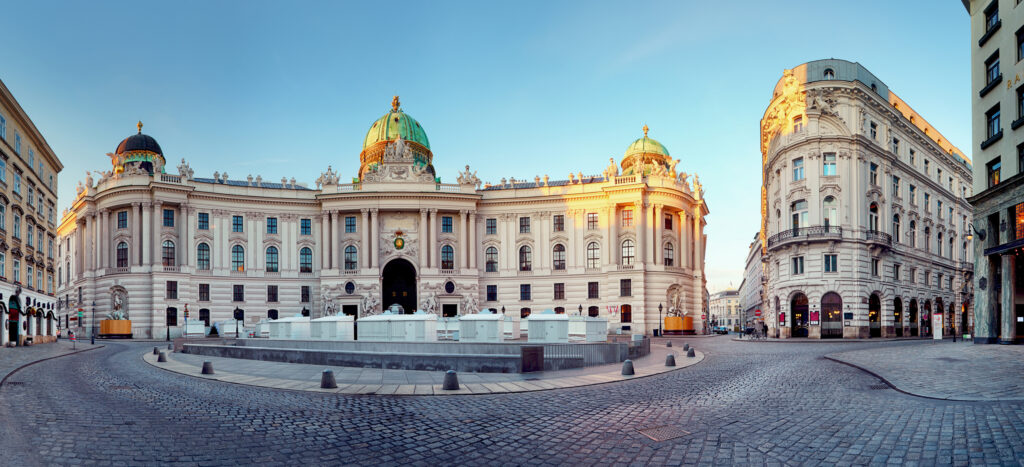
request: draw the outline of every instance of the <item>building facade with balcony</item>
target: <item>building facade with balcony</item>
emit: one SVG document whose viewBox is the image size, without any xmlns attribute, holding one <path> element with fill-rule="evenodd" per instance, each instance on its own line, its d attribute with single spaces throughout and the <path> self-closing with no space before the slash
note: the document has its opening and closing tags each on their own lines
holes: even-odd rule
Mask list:
<svg viewBox="0 0 1024 467">
<path fill-rule="evenodd" d="M 709 309 L 711 324 L 713 326 L 725 326 L 731 331 L 738 331 L 744 326 L 740 304 L 740 296 L 738 290 L 733 289 L 718 292 L 710 295 L 709 304 Z"/>
<path fill-rule="evenodd" d="M 760 232 L 754 234 L 754 238 L 750 244 L 745 264 L 743 280 L 739 289 L 740 301 L 744 324 L 752 324 L 756 322 L 763 322 L 764 314 L 762 293 L 764 288 L 763 280 L 762 247 L 760 240 Z M 761 314 L 756 313 L 760 310 Z"/>
<path fill-rule="evenodd" d="M 977 292 L 974 310 L 976 324 L 974 338 L 976 343 L 1000 343 L 1007 344 L 1024 342 L 1024 128 L 1024 44 L 1024 8 L 1017 0 L 962 0 L 969 14 L 971 27 L 972 125 L 972 148 L 974 164 L 974 195 L 969 200 L 974 209 L 972 226 L 975 269 L 974 287 Z"/>
<path fill-rule="evenodd" d="M 771 337 L 850 338 L 932 336 L 932 315 L 942 317 L 941 332 L 969 332 L 974 323 L 970 316 L 972 256 L 965 233 L 971 211 L 965 198 L 971 194 L 972 173 L 969 160 L 880 80 L 858 63 L 832 59 L 809 62 L 785 71 L 775 88 L 761 123 L 763 181 L 761 242 L 764 261 L 766 321 Z"/>
<path fill-rule="evenodd" d="M 63 165 L 38 129 L 4 83 L 0 81 L 0 316 L 4 325 L 0 337 L 0 345 L 22 344 L 30 339 L 34 343 L 53 341 L 58 332 L 55 272 L 57 177 Z"/>
<path fill-rule="evenodd" d="M 429 141 L 421 125 L 400 108 L 396 98 L 390 111 L 372 124 L 364 141 L 353 183 L 343 183 L 330 166 L 316 181 L 315 190 L 292 180 L 229 179 L 226 172 L 200 179 L 183 159 L 175 174 L 167 173 L 163 150 L 155 139 L 140 132 L 125 139 L 111 155 L 112 168 L 78 186 L 78 196 L 61 220 L 60 299 L 74 308 L 94 304 L 102 316 L 117 302 L 126 310 L 136 337 L 159 337 L 179 335 L 187 305 L 191 318 L 214 322 L 231 319 L 236 308 L 243 312 L 245 324 L 304 312 L 314 317 L 336 313 L 365 317 L 397 304 L 404 311 L 423 310 L 450 317 L 486 309 L 523 316 L 542 311 L 607 317 L 611 328 L 649 334 L 658 327 L 658 304 L 692 318 L 699 327 L 704 283 L 705 217 L 708 211 L 698 177 L 676 172 L 676 164 L 665 147 L 645 134 L 630 145 L 619 165 L 613 162 L 600 176 L 569 175 L 568 180 L 551 181 L 547 176 L 484 185 L 468 167 L 450 184 L 435 173 Z"/>
</svg>

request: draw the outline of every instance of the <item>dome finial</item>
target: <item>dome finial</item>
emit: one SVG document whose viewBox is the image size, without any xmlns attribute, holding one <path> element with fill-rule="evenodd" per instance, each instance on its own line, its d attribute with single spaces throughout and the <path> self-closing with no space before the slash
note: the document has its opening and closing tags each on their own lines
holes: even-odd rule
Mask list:
<svg viewBox="0 0 1024 467">
<path fill-rule="evenodd" d="M 141 129 L 142 131 L 143 124 L 140 119 L 140 121 L 137 123 L 138 133 L 142 134 L 141 133 Z"/>
<path fill-rule="evenodd" d="M 645 124 L 642 128 L 644 135 L 645 139 L 647 136 L 647 134 L 649 130 L 648 126 Z"/>
<path fill-rule="evenodd" d="M 399 97 L 400 96 L 396 95 L 393 97 L 392 104 L 393 112 L 398 112 L 400 105 Z"/>
</svg>

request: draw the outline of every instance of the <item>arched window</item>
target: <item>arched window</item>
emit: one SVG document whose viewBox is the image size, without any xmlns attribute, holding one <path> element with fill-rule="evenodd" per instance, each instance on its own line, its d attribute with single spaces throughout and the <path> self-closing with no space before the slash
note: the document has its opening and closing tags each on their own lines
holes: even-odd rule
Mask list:
<svg viewBox="0 0 1024 467">
<path fill-rule="evenodd" d="M 825 80 L 831 80 L 835 78 L 834 71 L 830 68 L 826 68 L 823 73 L 823 76 Z"/>
<path fill-rule="evenodd" d="M 871 203 L 869 207 L 869 212 L 868 227 L 869 231 L 876 232 L 878 231 L 878 205 L 875 203 Z"/>
<path fill-rule="evenodd" d="M 962 255 L 961 259 L 962 261 L 966 261 L 968 260 L 967 249 L 967 242 L 964 242 L 962 246 Z"/>
<path fill-rule="evenodd" d="M 823 223 L 826 228 L 839 224 L 837 214 L 837 204 L 836 199 L 832 196 L 826 196 L 823 202 Z"/>
<path fill-rule="evenodd" d="M 674 248 L 672 243 L 666 243 L 664 247 L 664 266 L 674 266 Z"/>
<path fill-rule="evenodd" d="M 621 245 L 622 256 L 621 257 L 621 264 L 627 266 L 634 264 L 635 256 L 635 245 L 632 239 L 628 239 L 623 241 Z"/>
<path fill-rule="evenodd" d="M 197 247 L 197 268 L 200 270 L 210 270 L 210 248 L 208 244 L 204 243 L 200 243 Z"/>
<path fill-rule="evenodd" d="M 117 266 L 119 268 L 123 268 L 128 267 L 128 246 L 126 242 L 120 242 L 117 246 L 116 250 Z"/>
<path fill-rule="evenodd" d="M 175 246 L 173 242 L 169 240 L 165 240 L 162 245 L 162 262 L 163 266 L 174 266 L 175 262 Z"/>
<path fill-rule="evenodd" d="M 450 270 L 454 269 L 454 249 L 449 245 L 444 245 L 441 249 L 441 268 L 446 270 Z"/>
<path fill-rule="evenodd" d="M 943 236 L 942 232 L 938 232 L 937 235 L 937 254 L 942 257 Z"/>
<path fill-rule="evenodd" d="M 485 249 L 485 272 L 498 272 L 498 249 L 492 246 Z"/>
<path fill-rule="evenodd" d="M 791 203 L 792 225 L 792 229 L 796 231 L 801 228 L 808 226 L 808 206 L 806 200 L 799 200 Z"/>
<path fill-rule="evenodd" d="M 232 247 L 232 269 L 235 271 L 245 271 L 244 260 L 244 249 L 241 245 L 236 245 Z M 276 248 L 275 253 L 274 271 L 278 270 L 277 269 L 276 260 Z M 268 272 L 269 270 L 269 262 L 268 264 Z M 269 249 L 268 251 L 268 257 L 269 255 Z"/>
<path fill-rule="evenodd" d="M 953 251 L 954 245 L 954 238 L 951 236 L 949 239 L 949 247 L 948 252 L 950 259 L 954 259 L 954 249 Z"/>
<path fill-rule="evenodd" d="M 909 238 L 909 243 L 912 247 L 916 247 L 916 221 L 911 220 L 909 226 L 909 230 L 908 234 Z"/>
<path fill-rule="evenodd" d="M 600 263 L 600 248 L 597 242 L 592 242 L 587 245 L 586 253 L 587 255 L 587 263 L 586 267 L 589 269 L 595 269 L 599 267 Z"/>
<path fill-rule="evenodd" d="M 930 227 L 926 226 L 924 230 L 924 241 L 923 245 L 924 249 L 926 252 L 930 252 Z"/>
<path fill-rule="evenodd" d="M 532 271 L 532 249 L 528 246 L 525 245 L 520 248 L 519 253 L 519 271 Z"/>
<path fill-rule="evenodd" d="M 556 244 L 553 248 L 553 253 L 552 257 L 553 263 L 553 269 L 558 270 L 565 270 L 566 266 L 565 257 L 566 255 L 565 246 L 561 244 Z"/>
<path fill-rule="evenodd" d="M 300 273 L 311 273 L 313 267 L 312 252 L 310 248 L 305 247 L 300 250 Z M 347 263 L 347 256 L 346 261 Z"/>
<path fill-rule="evenodd" d="M 900 242 L 900 217 L 898 214 L 894 214 L 892 222 L 892 236 L 895 242 Z"/>
<path fill-rule="evenodd" d="M 345 270 L 353 270 L 357 269 L 358 265 L 358 254 L 357 249 L 354 245 L 349 245 L 344 249 L 345 257 Z"/>
<path fill-rule="evenodd" d="M 266 272 L 279 272 L 279 250 L 274 246 L 269 246 L 266 251 Z M 236 249 L 241 249 L 241 246 L 235 246 L 232 251 L 234 256 Z M 239 264 L 233 264 L 234 268 L 239 271 L 244 269 L 238 269 Z"/>
</svg>

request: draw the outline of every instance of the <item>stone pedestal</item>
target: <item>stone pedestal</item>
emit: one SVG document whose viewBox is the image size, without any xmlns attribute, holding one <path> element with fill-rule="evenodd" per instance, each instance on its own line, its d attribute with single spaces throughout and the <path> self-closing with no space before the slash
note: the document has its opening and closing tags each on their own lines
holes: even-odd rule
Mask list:
<svg viewBox="0 0 1024 467">
<path fill-rule="evenodd" d="M 184 327 L 184 337 L 205 337 L 207 332 L 205 322 L 201 320 L 186 320 Z"/>
<path fill-rule="evenodd" d="M 528 336 L 528 342 L 547 343 L 568 343 L 569 320 L 567 316 L 563 314 L 556 314 L 550 310 L 545 310 L 543 313 L 530 315 L 527 320 Z"/>
<path fill-rule="evenodd" d="M 492 343 L 504 341 L 504 316 L 487 311 L 479 313 L 466 315 L 461 316 L 459 322 L 459 338 L 460 342 L 490 342 Z"/>
<path fill-rule="evenodd" d="M 228 320 L 215 323 L 219 337 L 236 337 L 236 329 L 239 334 L 244 333 L 244 322 L 241 320 Z"/>
<path fill-rule="evenodd" d="M 310 338 L 316 340 L 354 340 L 354 317 L 349 315 L 343 315 L 339 316 L 329 316 L 311 320 L 309 325 L 310 333 Z"/>
<path fill-rule="evenodd" d="M 607 341 L 608 320 L 604 318 L 581 316 L 570 316 L 568 326 L 569 338 L 572 340 L 582 340 L 588 342 L 602 342 Z"/>
<path fill-rule="evenodd" d="M 521 318 L 517 316 L 503 316 L 504 323 L 503 327 L 505 339 L 519 339 L 522 337 Z"/>
<path fill-rule="evenodd" d="M 310 339 L 310 318 L 302 316 L 294 316 L 275 320 L 270 322 L 270 339 L 286 339 L 297 340 Z"/>
<path fill-rule="evenodd" d="M 255 333 L 255 337 L 268 338 L 270 334 L 270 321 L 266 319 L 261 319 L 259 323 L 257 324 Z"/>
<path fill-rule="evenodd" d="M 362 318 L 358 320 L 360 340 L 373 341 L 383 341 L 432 342 L 437 341 L 437 315 L 418 312 L 410 315 L 385 313 Z"/>
</svg>

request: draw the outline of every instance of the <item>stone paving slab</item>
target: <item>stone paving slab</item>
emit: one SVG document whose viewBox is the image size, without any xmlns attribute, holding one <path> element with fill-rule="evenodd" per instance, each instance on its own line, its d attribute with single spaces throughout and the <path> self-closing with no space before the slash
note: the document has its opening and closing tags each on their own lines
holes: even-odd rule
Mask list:
<svg viewBox="0 0 1024 467">
<path fill-rule="evenodd" d="M 826 358 L 862 369 L 881 378 L 897 390 L 913 395 L 937 399 L 964 401 L 1013 401 L 1024 400 L 1024 346 L 990 345 L 978 345 L 968 342 L 947 340 L 916 344 L 906 344 L 827 354 Z"/>
<path fill-rule="evenodd" d="M 167 363 L 157 363 L 157 356 L 150 350 L 142 354 L 143 361 L 169 371 L 197 377 L 231 383 L 281 389 L 321 392 L 320 380 L 323 369 L 332 369 L 339 388 L 326 391 L 350 394 L 408 395 L 461 395 L 528 392 L 567 388 L 620 381 L 654 375 L 685 368 L 703 361 L 705 354 L 697 350 L 694 358 L 685 357 L 680 338 L 674 338 L 672 349 L 665 346 L 666 339 L 652 343 L 652 354 L 634 361 L 635 376 L 622 376 L 620 363 L 569 370 L 520 374 L 498 373 L 468 373 L 459 375 L 461 390 L 447 391 L 441 389 L 444 372 L 322 366 L 204 356 L 179 353 L 166 353 Z M 200 371 L 204 361 L 211 361 L 215 370 L 215 375 L 202 375 Z M 664 367 L 665 356 L 670 352 L 676 355 L 676 367 Z"/>
</svg>

